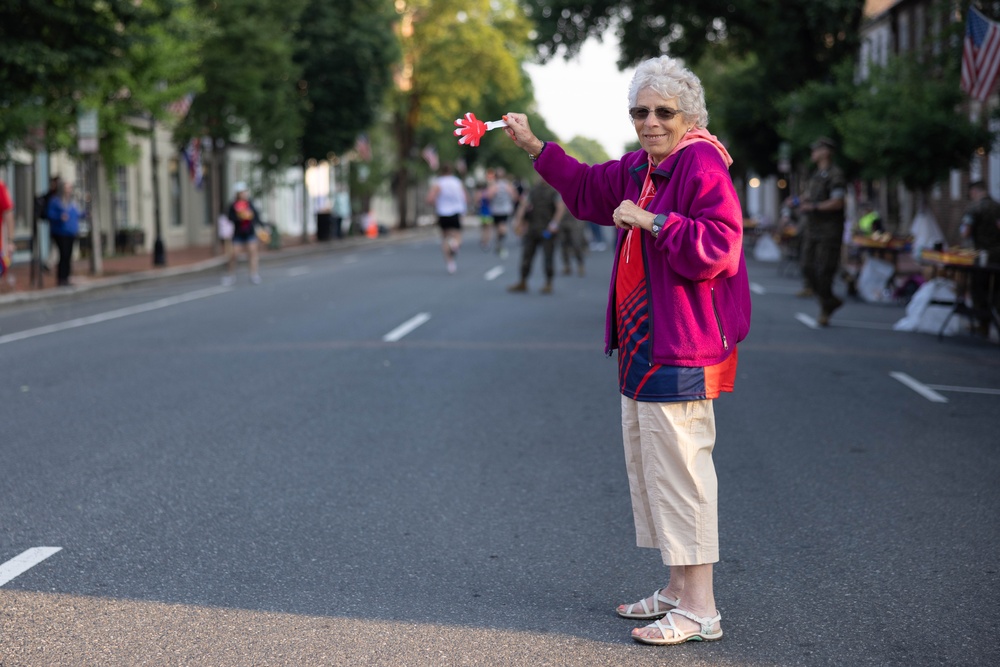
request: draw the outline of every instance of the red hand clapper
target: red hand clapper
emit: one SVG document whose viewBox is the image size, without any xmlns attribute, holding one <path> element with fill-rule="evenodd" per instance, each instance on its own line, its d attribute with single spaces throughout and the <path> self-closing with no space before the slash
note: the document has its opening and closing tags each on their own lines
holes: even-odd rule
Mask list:
<svg viewBox="0 0 1000 667">
<path fill-rule="evenodd" d="M 506 126 L 506 122 L 502 120 L 485 122 L 478 120 L 473 113 L 469 112 L 462 118 L 456 119 L 454 123 L 459 128 L 454 131 L 455 136 L 459 137 L 459 145 L 469 145 L 477 148 L 481 139 L 487 131 Z"/>
</svg>

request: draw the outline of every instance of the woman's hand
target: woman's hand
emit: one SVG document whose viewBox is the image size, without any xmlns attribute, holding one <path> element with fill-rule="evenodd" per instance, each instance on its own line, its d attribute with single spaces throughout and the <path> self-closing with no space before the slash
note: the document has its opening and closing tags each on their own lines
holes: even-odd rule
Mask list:
<svg viewBox="0 0 1000 667">
<path fill-rule="evenodd" d="M 617 228 L 627 229 L 633 227 L 638 227 L 643 229 L 650 230 L 656 215 L 641 208 L 632 201 L 625 200 L 614 210 L 613 219 Z"/>
<path fill-rule="evenodd" d="M 537 157 L 543 147 L 543 142 L 536 137 L 530 128 L 526 114 L 515 113 L 511 112 L 502 117 L 508 123 L 504 130 L 517 146 L 527 152 L 533 157 Z"/>
</svg>

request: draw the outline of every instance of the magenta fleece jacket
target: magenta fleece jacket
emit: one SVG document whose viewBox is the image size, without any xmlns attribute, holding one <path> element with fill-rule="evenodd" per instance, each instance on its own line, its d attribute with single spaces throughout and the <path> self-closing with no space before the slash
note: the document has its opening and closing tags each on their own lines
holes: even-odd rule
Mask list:
<svg viewBox="0 0 1000 667">
<path fill-rule="evenodd" d="M 742 247 L 742 210 L 726 165 L 716 148 L 707 142 L 696 142 L 664 160 L 653 173 L 657 193 L 646 210 L 667 216 L 666 224 L 656 239 L 643 232 L 643 252 L 649 296 L 651 358 L 654 363 L 676 366 L 705 367 L 724 361 L 749 332 L 751 313 L 750 289 Z M 561 194 L 570 212 L 579 219 L 613 226 L 613 210 L 624 200 L 638 201 L 648 165 L 648 157 L 643 149 L 625 155 L 619 160 L 588 166 L 567 155 L 559 145 L 549 141 L 535 163 L 535 170 Z M 617 230 L 616 250 L 607 306 L 605 348 L 607 354 L 618 347 L 615 319 L 615 282 L 624 230 Z"/>
</svg>

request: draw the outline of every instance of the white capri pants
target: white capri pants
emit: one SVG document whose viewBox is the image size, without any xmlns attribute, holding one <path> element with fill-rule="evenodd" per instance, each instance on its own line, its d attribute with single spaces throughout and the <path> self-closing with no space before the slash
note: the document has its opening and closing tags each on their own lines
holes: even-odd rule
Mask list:
<svg viewBox="0 0 1000 667">
<path fill-rule="evenodd" d="M 710 399 L 667 403 L 641 402 L 622 396 L 622 427 L 625 454 L 638 547 L 659 548 L 665 566 L 681 566 L 714 563 L 719 561 L 717 479 L 712 455 L 716 437 L 714 405 Z"/>
</svg>

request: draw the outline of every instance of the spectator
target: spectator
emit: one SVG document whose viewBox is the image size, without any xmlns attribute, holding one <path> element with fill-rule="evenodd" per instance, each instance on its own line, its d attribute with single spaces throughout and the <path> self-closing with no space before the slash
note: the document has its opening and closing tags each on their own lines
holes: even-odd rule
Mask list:
<svg viewBox="0 0 1000 667">
<path fill-rule="evenodd" d="M 520 281 L 507 289 L 511 292 L 527 292 L 527 279 L 531 272 L 534 257 L 539 246 L 543 250 L 545 283 L 540 292 L 549 295 L 553 290 L 553 281 L 555 269 L 555 245 L 559 230 L 560 220 L 565 212 L 565 206 L 558 192 L 551 185 L 540 179 L 522 199 L 515 216 L 516 232 L 522 236 L 522 255 L 520 263 Z"/>
<path fill-rule="evenodd" d="M 1000 204 L 989 196 L 984 181 L 975 181 L 969 185 L 968 194 L 971 203 L 966 210 L 961 220 L 960 233 L 963 239 L 971 243 L 974 248 L 986 254 L 986 261 L 990 264 L 1000 264 Z M 975 312 L 984 314 L 978 317 L 977 330 L 981 335 L 988 336 L 992 319 L 988 312 L 990 308 L 1000 309 L 1000 290 L 994 290 L 993 303 L 989 302 L 990 286 L 990 276 L 985 273 L 976 273 L 971 277 L 970 294 Z"/>
<path fill-rule="evenodd" d="M 732 391 L 737 367 L 737 345 L 749 332 L 751 308 L 749 282 L 742 250 L 743 215 L 728 169 L 732 161 L 725 147 L 706 129 L 708 117 L 700 80 L 677 60 L 665 56 L 643 61 L 636 69 L 628 94 L 629 111 L 641 149 L 602 164 L 588 165 L 571 158 L 557 143 L 540 141 L 532 132 L 525 114 L 507 113 L 505 133 L 533 159 L 536 172 L 555 187 L 574 216 L 617 226 L 617 241 L 607 307 L 605 352 L 617 349 L 622 428 L 637 545 L 657 549 L 670 574 L 668 584 L 641 601 L 618 606 L 617 614 L 628 619 L 660 620 L 631 632 L 632 639 L 652 645 L 721 639 L 723 633 L 714 593 L 713 564 L 719 561 L 717 481 L 713 458 L 716 428 L 713 400 L 722 392 Z"/>
<path fill-rule="evenodd" d="M 819 137 L 811 146 L 811 160 L 817 166 L 809 178 L 806 190 L 800 198 L 793 198 L 787 203 L 805 215 L 804 234 L 801 251 L 801 266 L 807 289 L 817 297 L 820 307 L 817 324 L 828 327 L 831 314 L 843 305 L 843 301 L 833 293 L 833 284 L 839 268 L 844 231 L 844 202 L 846 191 L 846 184 L 843 172 L 833 161 L 834 142 L 826 137 Z"/>
<path fill-rule="evenodd" d="M 70 181 L 64 181 L 58 194 L 53 196 L 49 200 L 46 217 L 50 222 L 50 235 L 59 252 L 57 275 L 57 286 L 69 286 L 72 266 L 72 258 L 75 241 L 79 232 L 79 223 L 81 214 L 73 199 L 74 184 Z"/>
<path fill-rule="evenodd" d="M 0 277 L 5 274 L 10 264 L 10 257 L 13 251 L 14 224 L 13 215 L 14 206 L 5 182 L 0 178 Z"/>
</svg>

